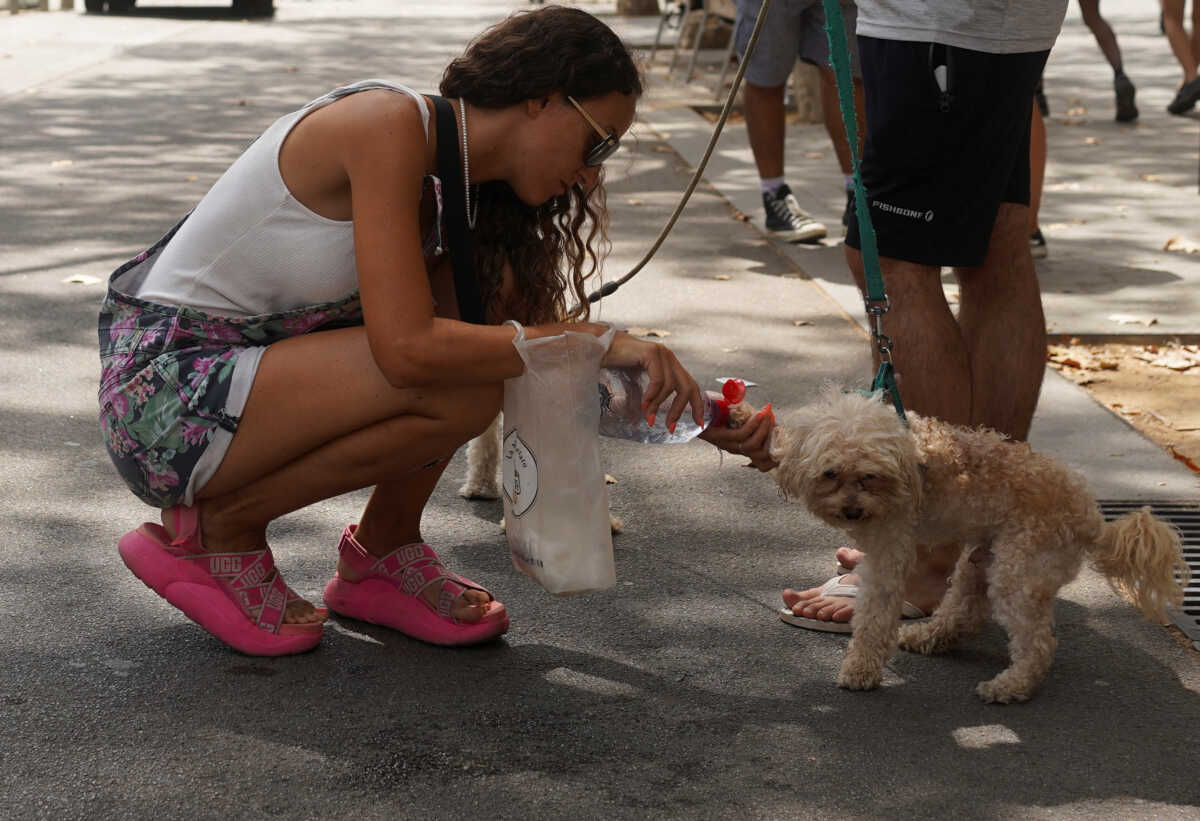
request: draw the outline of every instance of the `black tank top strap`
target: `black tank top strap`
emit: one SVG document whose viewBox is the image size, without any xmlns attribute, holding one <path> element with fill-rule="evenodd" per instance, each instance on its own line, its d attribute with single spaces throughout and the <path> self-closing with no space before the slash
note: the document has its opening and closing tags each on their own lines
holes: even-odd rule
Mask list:
<svg viewBox="0 0 1200 821">
<path fill-rule="evenodd" d="M 446 98 L 430 95 L 435 107 L 437 119 L 437 170 L 441 180 L 444 203 L 445 234 L 451 258 L 460 318 L 469 323 L 486 324 L 480 288 L 474 267 L 473 236 L 467 222 L 466 203 L 459 146 L 459 133 L 453 107 Z"/>
</svg>

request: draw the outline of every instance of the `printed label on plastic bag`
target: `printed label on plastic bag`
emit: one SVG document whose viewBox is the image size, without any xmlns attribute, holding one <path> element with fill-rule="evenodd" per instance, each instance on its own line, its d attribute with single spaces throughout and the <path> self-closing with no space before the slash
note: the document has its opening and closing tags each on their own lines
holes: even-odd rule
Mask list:
<svg viewBox="0 0 1200 821">
<path fill-rule="evenodd" d="M 538 468 L 536 459 L 532 451 L 520 437 L 515 429 L 503 439 L 502 477 L 503 490 L 513 516 L 520 517 L 534 505 L 537 499 L 538 487 Z"/>
</svg>

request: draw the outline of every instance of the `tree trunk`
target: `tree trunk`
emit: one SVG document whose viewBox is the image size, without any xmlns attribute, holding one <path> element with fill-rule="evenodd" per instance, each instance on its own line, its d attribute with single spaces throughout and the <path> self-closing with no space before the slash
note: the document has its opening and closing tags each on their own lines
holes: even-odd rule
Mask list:
<svg viewBox="0 0 1200 821">
<path fill-rule="evenodd" d="M 659 0 L 617 0 L 617 5 L 616 10 L 618 14 L 623 15 L 635 16 L 644 15 L 657 15 L 661 14 L 661 10 L 659 6 Z"/>
</svg>

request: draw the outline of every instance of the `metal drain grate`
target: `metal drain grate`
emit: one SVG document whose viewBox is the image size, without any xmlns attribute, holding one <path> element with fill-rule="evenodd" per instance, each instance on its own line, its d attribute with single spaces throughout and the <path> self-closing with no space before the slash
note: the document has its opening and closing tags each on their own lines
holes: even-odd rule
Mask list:
<svg viewBox="0 0 1200 821">
<path fill-rule="evenodd" d="M 1186 590 L 1181 608 L 1171 608 L 1171 615 L 1174 622 L 1192 641 L 1196 649 L 1200 650 L 1200 503 L 1184 501 L 1180 502 L 1158 502 L 1099 500 L 1099 506 L 1106 520 L 1110 521 L 1132 511 L 1148 506 L 1156 517 L 1169 522 L 1178 528 L 1181 536 L 1184 559 L 1191 571 L 1191 581 Z"/>
</svg>

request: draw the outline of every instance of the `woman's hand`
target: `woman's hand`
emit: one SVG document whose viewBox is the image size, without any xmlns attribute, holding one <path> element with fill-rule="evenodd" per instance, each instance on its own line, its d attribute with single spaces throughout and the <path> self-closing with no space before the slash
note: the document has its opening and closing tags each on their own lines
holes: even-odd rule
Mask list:
<svg viewBox="0 0 1200 821">
<path fill-rule="evenodd" d="M 749 458 L 754 467 L 765 472 L 777 467 L 777 463 L 771 458 L 769 451 L 770 439 L 775 423 L 773 412 L 769 403 L 739 428 L 715 426 L 702 432 L 699 437 L 726 451 Z"/>
<path fill-rule="evenodd" d="M 703 402 L 698 384 L 670 350 L 664 345 L 639 339 L 624 332 L 617 332 L 607 353 L 601 363 L 602 367 L 642 367 L 649 376 L 649 383 L 643 397 L 642 411 L 646 413 L 647 424 L 654 425 L 656 410 L 673 394 L 675 398 L 669 408 L 665 422 L 668 430 L 673 433 L 677 422 L 687 406 L 691 405 L 693 418 L 697 425 L 703 425 Z"/>
</svg>

